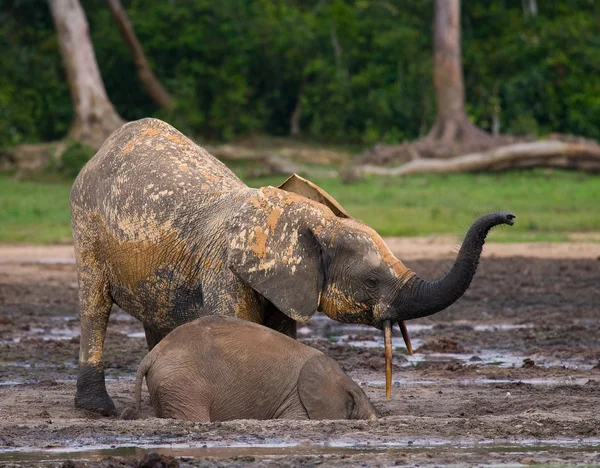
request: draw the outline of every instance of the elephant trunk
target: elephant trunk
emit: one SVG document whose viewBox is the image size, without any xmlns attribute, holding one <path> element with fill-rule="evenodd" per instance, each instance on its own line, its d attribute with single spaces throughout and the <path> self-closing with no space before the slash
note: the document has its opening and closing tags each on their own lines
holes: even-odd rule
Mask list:
<svg viewBox="0 0 600 468">
<path fill-rule="evenodd" d="M 455 262 L 450 271 L 439 280 L 431 282 L 423 280 L 415 275 L 405 284 L 400 293 L 399 314 L 395 320 L 405 320 L 418 318 L 430 315 L 445 309 L 461 297 L 470 285 L 477 268 L 485 239 L 490 229 L 501 224 L 513 225 L 515 216 L 509 212 L 498 212 L 483 216 L 474 222 L 466 235 Z"/>
</svg>

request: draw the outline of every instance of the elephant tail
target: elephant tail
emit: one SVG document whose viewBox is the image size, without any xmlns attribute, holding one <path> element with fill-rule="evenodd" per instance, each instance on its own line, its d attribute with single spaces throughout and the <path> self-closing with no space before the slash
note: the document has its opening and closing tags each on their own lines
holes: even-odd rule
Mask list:
<svg viewBox="0 0 600 468">
<path fill-rule="evenodd" d="M 149 352 L 142 360 L 139 366 L 136 374 L 135 389 L 135 408 L 138 413 L 140 411 L 141 403 L 141 393 L 143 380 L 152 364 L 154 363 L 155 358 L 153 352 Z"/>
</svg>

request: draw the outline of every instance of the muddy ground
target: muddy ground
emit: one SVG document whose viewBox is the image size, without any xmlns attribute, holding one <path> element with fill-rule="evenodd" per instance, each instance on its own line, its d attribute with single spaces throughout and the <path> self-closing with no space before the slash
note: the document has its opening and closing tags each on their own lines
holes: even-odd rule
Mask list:
<svg viewBox="0 0 600 468">
<path fill-rule="evenodd" d="M 380 413 L 379 421 L 242 421 L 202 424 L 154 418 L 144 392 L 144 419 L 132 421 L 100 417 L 73 408 L 79 341 L 76 271 L 68 247 L 26 249 L 0 248 L 0 466 L 136 466 L 149 450 L 160 453 L 163 466 L 175 466 L 228 466 L 399 465 L 580 463 L 600 465 L 600 252 L 597 244 L 520 248 L 491 244 L 470 289 L 458 303 L 433 317 L 413 321 L 408 325 L 416 355 L 407 357 L 401 338 L 396 338 L 393 401 L 385 403 L 382 337 L 371 328 L 338 324 L 319 314 L 299 330 L 299 338 L 336 359 L 354 380 L 359 382 Z M 116 308 L 110 319 L 105 355 L 108 390 L 120 410 L 133 403 L 133 376 L 147 348 L 140 323 Z M 414 271 L 432 279 L 448 268 L 448 255 L 438 256 L 440 246 L 390 240 L 390 244 Z"/>
</svg>

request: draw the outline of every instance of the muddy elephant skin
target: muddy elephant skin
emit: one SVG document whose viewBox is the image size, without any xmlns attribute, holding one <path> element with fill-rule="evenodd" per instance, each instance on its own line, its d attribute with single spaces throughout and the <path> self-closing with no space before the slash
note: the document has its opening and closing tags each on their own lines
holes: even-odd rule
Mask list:
<svg viewBox="0 0 600 468">
<path fill-rule="evenodd" d="M 145 376 L 157 417 L 204 422 L 240 419 L 376 419 L 376 411 L 360 387 L 347 376 L 336 362 L 319 351 L 266 327 L 236 318 L 215 315 L 203 317 L 178 327 L 153 348 L 142 361 L 138 369 L 135 388 L 137 413 L 140 409 L 142 380 Z"/>
<path fill-rule="evenodd" d="M 512 213 L 494 213 L 480 218 L 470 228 L 452 271 L 436 282 L 424 282 L 395 258 L 378 234 L 367 226 L 348 216 L 335 200 L 317 186 L 295 175 L 279 187 L 249 188 L 224 165 L 165 122 L 151 118 L 128 123 L 112 134 L 75 180 L 70 196 L 73 233 L 79 280 L 81 334 L 76 406 L 105 414 L 115 414 L 115 406 L 106 391 L 102 358 L 103 345 L 111 307 L 113 302 L 143 323 L 150 350 L 174 328 L 198 317 L 215 314 L 233 316 L 254 322 L 295 337 L 296 323 L 306 321 L 318 309 L 337 321 L 368 324 L 381 329 L 382 325 L 432 314 L 450 305 L 462 295 L 474 275 L 487 231 L 497 224 L 512 224 Z"/>
</svg>

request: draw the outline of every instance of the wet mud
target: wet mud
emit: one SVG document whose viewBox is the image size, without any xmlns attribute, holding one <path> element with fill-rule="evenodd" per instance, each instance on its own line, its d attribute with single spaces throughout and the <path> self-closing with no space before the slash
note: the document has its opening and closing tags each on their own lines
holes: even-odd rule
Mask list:
<svg viewBox="0 0 600 468">
<path fill-rule="evenodd" d="M 416 354 L 407 356 L 401 336 L 395 336 L 393 401 L 385 403 L 383 339 L 375 329 L 333 322 L 319 313 L 298 331 L 299 339 L 336 359 L 351 377 L 361 385 L 381 416 L 378 421 L 238 421 L 204 424 L 154 418 L 145 388 L 142 411 L 144 419 L 131 421 L 98 416 L 73 408 L 79 343 L 76 267 L 70 262 L 21 262 L 16 257 L 0 263 L 0 466 L 135 466 L 152 451 L 163 466 L 292 466 L 401 465 L 579 463 L 600 465 L 600 262 L 598 258 L 485 257 L 470 289 L 455 305 L 433 317 L 412 321 L 408 326 Z M 137 366 L 147 351 L 141 323 L 115 307 L 110 317 L 105 356 L 108 391 L 121 411 L 134 403 L 133 380 Z M 437 278 L 448 266 L 448 261 L 413 259 L 404 263 L 424 277 Z"/>
</svg>

